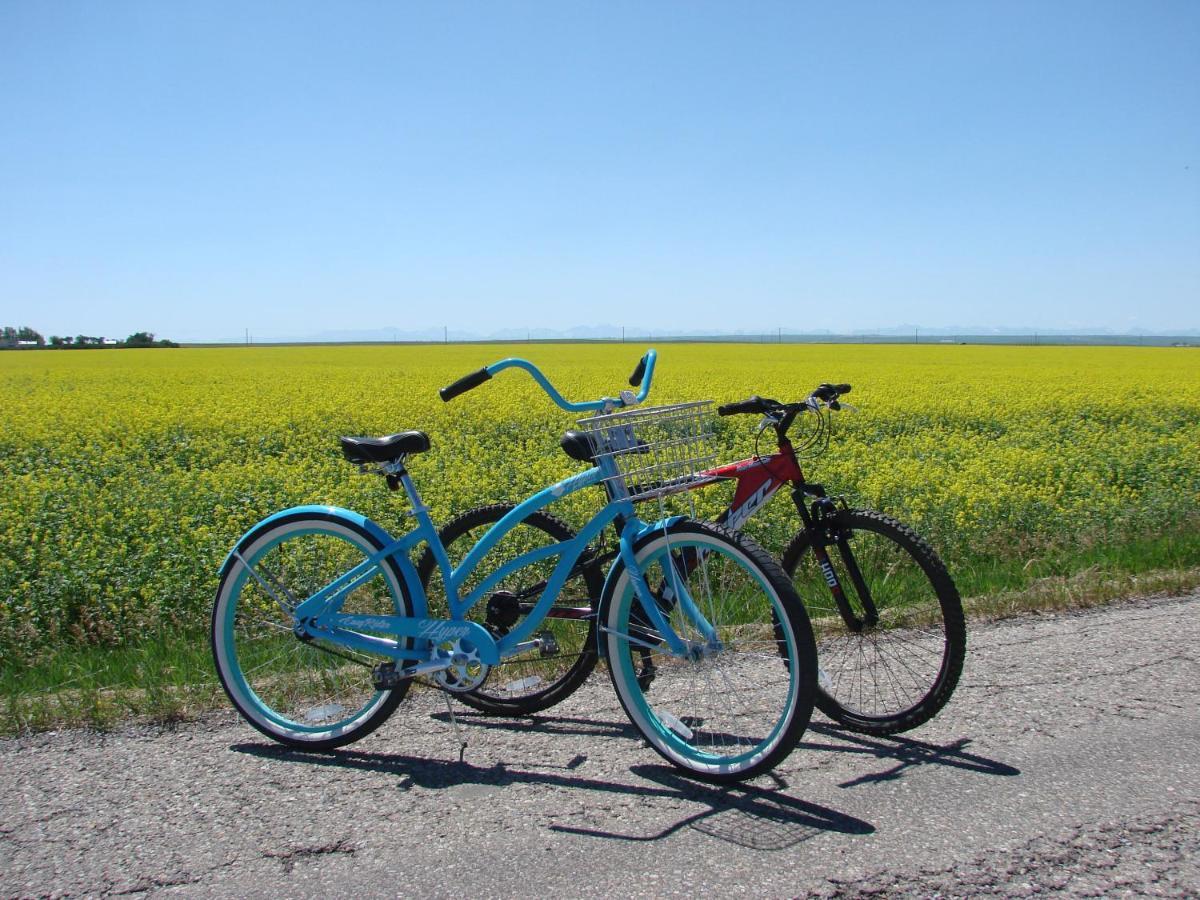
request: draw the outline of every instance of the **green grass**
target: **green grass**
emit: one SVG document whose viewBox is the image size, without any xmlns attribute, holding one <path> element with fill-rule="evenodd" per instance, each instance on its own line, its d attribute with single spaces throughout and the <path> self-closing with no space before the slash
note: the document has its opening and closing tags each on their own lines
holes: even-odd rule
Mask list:
<svg viewBox="0 0 1200 900">
<path fill-rule="evenodd" d="M 26 667 L 6 666 L 0 670 L 0 691 L 3 697 L 0 731 L 7 733 L 44 730 L 62 726 L 82 726 L 103 729 L 132 718 L 164 723 L 189 719 L 226 701 L 212 665 L 207 633 L 162 633 L 137 644 L 107 648 L 87 645 L 54 648 Z"/>
<path fill-rule="evenodd" d="M 1189 527 L 1170 533 L 1122 543 L 1063 548 L 1024 560 L 977 558 L 953 563 L 952 573 L 970 615 L 996 618 L 1033 610 L 1082 608 L 1124 598 L 1161 592 L 1182 593 L 1200 584 L 1200 529 Z"/>
<path fill-rule="evenodd" d="M 131 720 L 166 724 L 193 719 L 213 710 L 230 708 L 213 669 L 206 631 L 169 631 L 127 645 L 106 648 L 85 644 L 52 648 L 27 664 L 7 660 L 0 668 L 0 733 L 11 734 L 65 727 L 109 728 Z M 961 592 L 970 618 L 977 622 L 1038 611 L 1086 608 L 1146 594 L 1182 594 L 1200 585 L 1200 532 L 1190 530 L 1118 545 L 1097 545 L 1023 560 L 984 558 L 950 561 L 951 571 Z"/>
</svg>

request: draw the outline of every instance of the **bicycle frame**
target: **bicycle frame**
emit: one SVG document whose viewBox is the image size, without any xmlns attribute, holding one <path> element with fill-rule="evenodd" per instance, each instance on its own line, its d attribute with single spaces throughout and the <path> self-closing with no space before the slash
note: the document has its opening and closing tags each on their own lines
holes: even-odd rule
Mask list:
<svg viewBox="0 0 1200 900">
<path fill-rule="evenodd" d="M 786 483 L 792 484 L 792 498 L 807 533 L 818 565 L 843 620 L 851 631 L 857 632 L 878 622 L 878 612 L 845 534 L 825 524 L 836 511 L 834 501 L 828 497 L 822 484 L 807 482 L 790 442 L 784 437 L 780 439 L 779 452 L 765 457 L 753 457 L 718 466 L 701 473 L 701 479 L 687 486 L 686 490 L 694 490 L 722 481 L 735 480 L 737 484 L 731 503 L 717 518 L 718 523 L 737 531 Z M 863 608 L 862 618 L 853 610 L 828 555 L 827 544 L 837 546 Z M 815 497 L 812 511 L 806 506 L 805 497 Z"/>
<path fill-rule="evenodd" d="M 403 678 L 449 668 L 451 661 L 437 649 L 444 643 L 458 641 L 471 645 L 482 663 L 496 666 L 501 660 L 540 645 L 529 640 L 552 608 L 570 574 L 590 543 L 609 525 L 617 521 L 620 538 L 620 561 L 629 569 L 639 602 L 674 654 L 684 656 L 695 651 L 671 629 L 643 579 L 632 548 L 639 537 L 656 528 L 667 528 L 676 518 L 648 524 L 637 517 L 628 498 L 614 497 L 572 539 L 537 548 L 499 566 L 463 597 L 464 586 L 504 536 L 536 512 L 577 491 L 602 484 L 618 474 L 612 459 L 602 459 L 599 465 L 547 487 L 513 509 L 483 535 L 457 567 L 453 566 L 428 511 L 401 460 L 388 475 L 405 488 L 417 526 L 399 539 L 392 536 L 375 523 L 344 510 L 325 507 L 296 508 L 278 513 L 273 518 L 316 509 L 334 518 L 348 519 L 369 530 L 384 547 L 292 607 L 273 586 L 235 551 L 230 555 L 292 616 L 295 635 L 302 640 L 316 639 L 404 662 Z M 497 640 L 485 627 L 466 619 L 466 614 L 510 574 L 526 566 L 559 556 L 559 560 L 532 608 L 518 627 Z M 352 592 L 376 576 L 386 565 L 398 576 L 412 605 L 412 615 L 350 615 L 339 611 Z M 573 411 L 603 409 L 639 401 L 647 394 L 654 367 L 654 351 L 645 356 L 645 374 L 639 396 L 577 403 L 566 401 L 536 367 L 524 360 L 508 359 L 491 366 L 489 372 L 515 367 L 528 371 L 559 406 Z M 428 545 L 442 574 L 450 618 L 429 618 L 427 596 L 409 553 L 422 542 Z M 708 641 L 715 641 L 715 633 L 681 584 L 678 591 L 681 607 Z"/>
</svg>

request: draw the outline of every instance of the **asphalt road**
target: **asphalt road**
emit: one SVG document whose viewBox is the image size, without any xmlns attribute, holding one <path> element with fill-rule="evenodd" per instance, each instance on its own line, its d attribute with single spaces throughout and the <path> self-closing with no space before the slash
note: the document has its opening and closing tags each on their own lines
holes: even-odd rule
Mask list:
<svg viewBox="0 0 1200 900">
<path fill-rule="evenodd" d="M 517 723 L 462 714 L 469 745 L 463 764 L 437 696 L 415 696 L 377 733 L 337 755 L 309 755 L 281 750 L 229 715 L 167 731 L 133 727 L 109 734 L 62 732 L 0 742 L 0 896 L 156 893 L 189 895 L 592 896 L 868 894 L 1021 895 L 1054 890 L 1080 895 L 1200 896 L 1200 594 L 1185 598 L 1143 600 L 1084 614 L 1033 617 L 974 628 L 963 683 L 942 716 L 902 739 L 865 738 L 837 731 L 818 718 L 802 745 L 774 774 L 744 787 L 717 789 L 680 778 L 640 741 L 625 721 L 606 678 L 600 677 L 552 713 Z"/>
</svg>

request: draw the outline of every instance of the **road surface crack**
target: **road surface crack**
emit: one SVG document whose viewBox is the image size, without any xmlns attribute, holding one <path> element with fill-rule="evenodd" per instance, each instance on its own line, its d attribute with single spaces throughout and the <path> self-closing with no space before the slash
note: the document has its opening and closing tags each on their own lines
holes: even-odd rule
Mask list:
<svg viewBox="0 0 1200 900">
<path fill-rule="evenodd" d="M 130 887 L 110 892 L 112 896 L 125 896 L 147 892 L 158 889 L 198 883 L 201 879 L 197 876 L 188 874 L 182 874 L 177 876 L 151 876 L 141 878 Z"/>
<path fill-rule="evenodd" d="M 267 851 L 262 854 L 265 858 L 275 859 L 281 862 L 285 873 L 290 873 L 298 861 L 326 855 L 338 854 L 353 855 L 358 852 L 358 848 L 344 839 L 317 845 L 311 845 L 294 847 L 278 851 Z"/>
</svg>

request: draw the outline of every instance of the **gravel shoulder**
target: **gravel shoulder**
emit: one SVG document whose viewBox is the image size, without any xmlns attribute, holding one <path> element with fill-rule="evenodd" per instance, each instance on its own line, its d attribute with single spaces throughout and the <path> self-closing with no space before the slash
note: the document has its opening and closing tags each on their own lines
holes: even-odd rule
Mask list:
<svg viewBox="0 0 1200 900">
<path fill-rule="evenodd" d="M 0 896 L 163 894 L 238 896 L 297 895 L 693 895 L 706 890 L 753 896 L 1020 895 L 1056 890 L 1078 895 L 1200 895 L 1200 720 L 1200 594 L 1182 598 L 1137 600 L 1089 612 L 1035 616 L 972 627 L 964 681 L 940 717 L 902 738 L 870 738 L 839 731 L 817 717 L 803 744 L 775 773 L 738 788 L 714 788 L 683 779 L 640 743 L 602 675 L 559 707 L 533 719 L 510 721 L 460 713 L 469 745 L 462 763 L 439 696 L 414 695 L 376 735 L 333 755 L 304 754 L 277 748 L 230 714 L 169 730 L 136 726 L 105 734 L 67 731 L 0 741 Z"/>
</svg>

